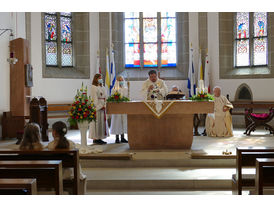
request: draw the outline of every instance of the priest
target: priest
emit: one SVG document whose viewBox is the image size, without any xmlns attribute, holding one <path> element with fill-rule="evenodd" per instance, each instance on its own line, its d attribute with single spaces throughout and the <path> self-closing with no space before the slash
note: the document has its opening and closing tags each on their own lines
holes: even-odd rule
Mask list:
<svg viewBox="0 0 274 206">
<path fill-rule="evenodd" d="M 214 113 L 208 114 L 206 120 L 206 130 L 207 136 L 220 137 L 229 137 L 233 136 L 232 118 L 230 113 L 229 110 L 233 108 L 233 106 L 228 100 L 225 96 L 221 95 L 221 88 L 217 86 L 213 88 L 214 96 Z"/>
<path fill-rule="evenodd" d="M 167 86 L 163 80 L 158 78 L 155 70 L 150 70 L 148 73 L 149 77 L 143 84 L 142 89 L 142 93 L 144 97 L 145 100 L 155 100 L 153 99 L 163 100 L 167 94 L 168 92 Z"/>
</svg>

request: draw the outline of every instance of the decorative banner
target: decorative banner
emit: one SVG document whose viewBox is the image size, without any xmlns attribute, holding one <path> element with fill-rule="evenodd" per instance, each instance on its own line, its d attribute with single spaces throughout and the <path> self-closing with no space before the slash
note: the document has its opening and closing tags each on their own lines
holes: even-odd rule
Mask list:
<svg viewBox="0 0 274 206">
<path fill-rule="evenodd" d="M 165 113 L 175 101 L 156 100 L 146 100 L 148 101 L 144 101 L 144 103 L 150 110 L 155 117 L 159 119 L 161 118 L 164 113 L 165 115 Z"/>
</svg>

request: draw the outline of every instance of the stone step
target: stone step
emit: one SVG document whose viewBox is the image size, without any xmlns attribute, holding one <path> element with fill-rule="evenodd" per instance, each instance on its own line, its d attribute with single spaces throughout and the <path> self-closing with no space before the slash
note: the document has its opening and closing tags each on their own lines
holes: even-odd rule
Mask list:
<svg viewBox="0 0 274 206">
<path fill-rule="evenodd" d="M 82 167 L 85 168 L 132 168 L 141 167 L 139 168 L 146 167 L 202 167 L 218 167 L 235 168 L 236 164 L 236 160 L 234 159 L 179 159 L 144 159 L 122 160 L 103 160 L 85 159 L 81 159 L 80 162 Z"/>
<path fill-rule="evenodd" d="M 184 167 L 182 168 L 83 168 L 83 172 L 87 175 L 88 182 L 87 183 L 87 189 L 90 190 L 154 190 L 202 190 L 232 190 L 232 174 L 235 173 L 235 169 L 229 168 L 201 168 Z"/>
<path fill-rule="evenodd" d="M 197 191 L 189 190 L 188 191 L 184 190 L 140 190 L 87 190 L 86 195 L 232 195 L 232 191 L 230 190 L 224 190 L 220 191 L 212 190 L 211 191 L 207 190 L 201 190 Z M 243 195 L 248 195 L 249 192 L 247 191 L 243 191 Z"/>
</svg>

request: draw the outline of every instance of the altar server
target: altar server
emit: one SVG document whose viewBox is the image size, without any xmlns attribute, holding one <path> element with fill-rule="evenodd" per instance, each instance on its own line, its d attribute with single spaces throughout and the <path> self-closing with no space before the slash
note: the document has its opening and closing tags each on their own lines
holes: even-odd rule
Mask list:
<svg viewBox="0 0 274 206">
<path fill-rule="evenodd" d="M 101 144 L 106 144 L 106 142 L 102 140 L 109 136 L 109 130 L 107 122 L 106 113 L 106 109 L 105 111 L 106 105 L 106 98 L 107 98 L 105 86 L 104 88 L 103 83 L 102 75 L 100 74 L 95 74 L 92 84 L 91 89 L 91 98 L 93 102 L 96 109 L 96 121 L 92 121 L 89 126 L 89 138 L 93 139 L 93 143 L 103 145 Z"/>
<path fill-rule="evenodd" d="M 217 86 L 213 89 L 214 95 L 214 113 L 208 114 L 206 120 L 206 131 L 208 136 L 219 137 L 229 137 L 233 136 L 233 132 L 232 119 L 230 112 L 228 111 L 233 108 L 233 106 L 228 100 L 225 96 L 221 95 L 221 88 Z"/>
<path fill-rule="evenodd" d="M 111 117 L 111 124 L 110 133 L 116 135 L 116 139 L 115 143 L 127 143 L 128 141 L 124 138 L 124 134 L 127 133 L 127 115 L 125 114 L 113 114 Z M 125 81 L 123 77 L 122 76 L 118 76 L 116 81 L 115 84 L 114 89 L 112 89 L 112 94 L 116 92 L 119 92 L 121 95 L 122 96 L 128 97 L 128 89 Z M 119 135 L 121 136 L 121 140 L 119 140 Z"/>
<path fill-rule="evenodd" d="M 143 84 L 142 88 L 142 92 L 145 100 L 152 100 L 154 99 L 163 100 L 167 94 L 168 93 L 168 89 L 164 81 L 158 78 L 155 70 L 150 70 L 148 73 L 149 77 Z"/>
</svg>

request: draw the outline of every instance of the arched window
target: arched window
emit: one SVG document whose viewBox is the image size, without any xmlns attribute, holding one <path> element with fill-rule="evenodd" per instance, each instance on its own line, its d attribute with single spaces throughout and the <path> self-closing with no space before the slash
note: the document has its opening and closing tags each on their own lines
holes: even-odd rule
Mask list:
<svg viewBox="0 0 274 206">
<path fill-rule="evenodd" d="M 176 67 L 177 63 L 176 29 L 176 12 L 126 12 L 124 14 L 124 40 L 125 62 L 125 67 L 128 68 L 161 67 Z"/>
<path fill-rule="evenodd" d="M 58 12 L 48 12 L 44 14 L 44 26 L 45 30 L 44 34 L 45 36 L 44 42 L 45 62 L 46 66 L 53 67 L 60 67 L 58 68 L 67 67 L 73 67 L 73 55 L 72 32 L 72 13 Z"/>
<path fill-rule="evenodd" d="M 234 64 L 236 68 L 243 67 L 249 67 L 268 66 L 268 48 L 267 13 L 265 12 L 237 12 L 235 20 L 235 30 L 234 59 Z"/>
</svg>

